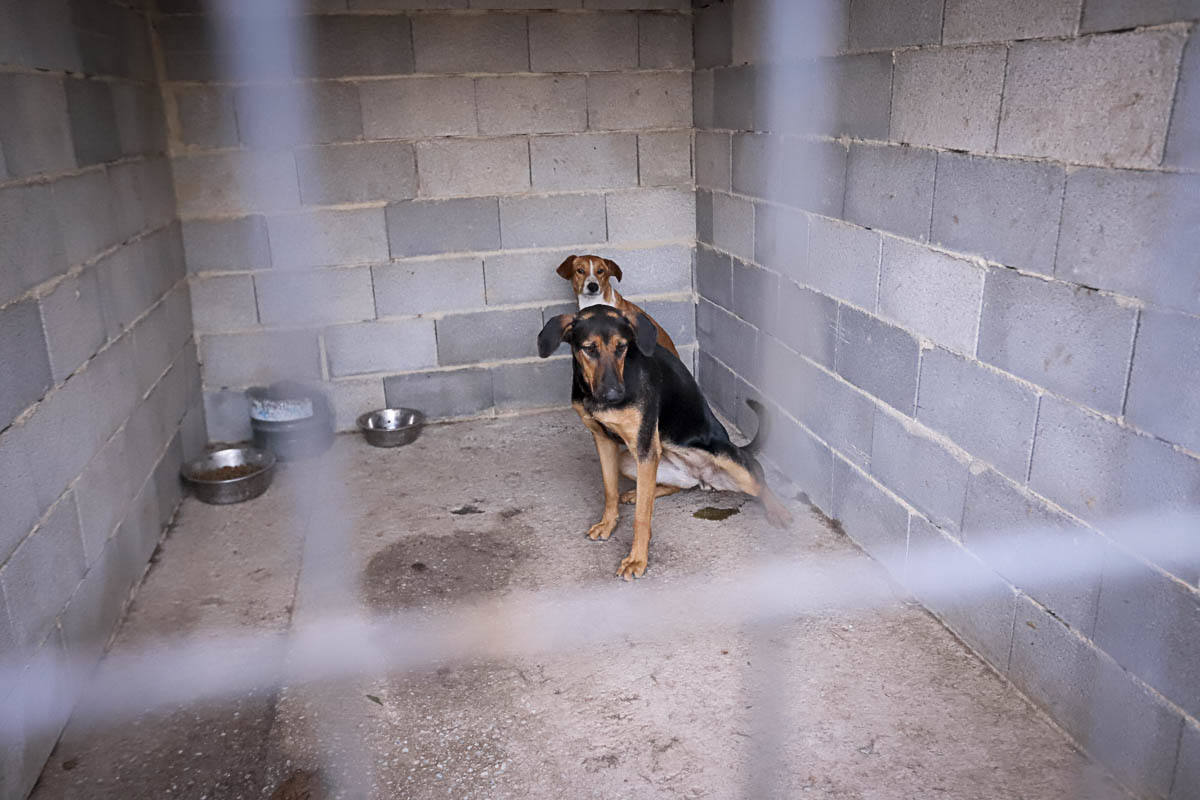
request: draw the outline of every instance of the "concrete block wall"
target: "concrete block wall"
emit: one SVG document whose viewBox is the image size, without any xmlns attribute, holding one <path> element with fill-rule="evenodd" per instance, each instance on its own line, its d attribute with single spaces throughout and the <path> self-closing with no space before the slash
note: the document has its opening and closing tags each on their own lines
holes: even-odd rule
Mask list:
<svg viewBox="0 0 1200 800">
<path fill-rule="evenodd" d="M 0 2 L 0 663 L 25 667 L 21 678 L 0 681 L 0 719 L 27 732 L 21 741 L 0 751 L 0 798 L 24 798 L 56 740 L 56 731 L 31 727 L 35 709 L 64 723 L 75 699 L 65 689 L 46 697 L 25 683 L 67 660 L 84 669 L 98 659 L 181 496 L 176 476 L 183 455 L 203 445 L 204 423 L 188 289 L 148 16 L 144 4 L 95 0 L 41 0 L 37 3 Z"/>
<path fill-rule="evenodd" d="M 788 3 L 700 0 L 694 4 L 699 372 L 711 401 L 751 428 L 741 398 L 765 397 L 776 419 L 768 454 L 810 499 L 902 579 L 909 559 L 931 551 L 979 587 L 969 599 L 921 598 L 963 639 L 1054 718 L 1140 797 L 1197 798 L 1200 729 L 1200 564 L 1145 551 L 1146 539 L 1118 521 L 1200 507 L 1200 45 L 1200 4 L 1081 0 L 852 0 L 827 3 L 829 39 L 812 38 L 807 59 L 772 57 L 771 36 L 803 52 L 806 33 L 821 27 L 816 3 L 802 20 Z M 1031 525 L 1071 547 L 1088 573 L 1055 582 L 1030 573 Z M 979 548 L 999 542 L 1011 556 L 982 563 Z M 1196 530 L 1174 531 L 1194 543 Z"/>
<path fill-rule="evenodd" d="M 286 376 L 320 382 L 333 397 L 340 429 L 352 428 L 356 414 L 385 404 L 421 407 L 434 418 L 475 416 L 565 404 L 570 396 L 567 355 L 541 363 L 533 344 L 544 319 L 569 308 L 573 293 L 553 270 L 570 253 L 594 252 L 615 259 L 626 272 L 619 289 L 667 325 L 689 364 L 696 351 L 692 278 L 695 230 L 692 158 L 692 49 L 690 7 L 681 1 L 480 3 L 323 3 L 300 23 L 315 46 L 313 58 L 230 81 L 215 24 L 193 2 L 164 2 L 157 30 L 163 49 L 172 158 L 211 439 L 239 439 L 248 435 L 243 389 Z M 299 98 L 311 106 L 313 124 L 279 139 L 280 98 Z"/>
</svg>

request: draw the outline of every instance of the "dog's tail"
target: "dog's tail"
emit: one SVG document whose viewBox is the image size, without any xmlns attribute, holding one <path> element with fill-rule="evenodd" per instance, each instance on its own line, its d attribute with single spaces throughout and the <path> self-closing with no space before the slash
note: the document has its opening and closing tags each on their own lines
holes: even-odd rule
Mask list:
<svg viewBox="0 0 1200 800">
<path fill-rule="evenodd" d="M 758 422 L 757 430 L 751 440 L 745 445 L 741 449 L 752 454 L 758 452 L 765 443 L 770 430 L 769 418 L 762 404 L 753 398 L 745 398 L 746 405 L 755 412 Z"/>
</svg>

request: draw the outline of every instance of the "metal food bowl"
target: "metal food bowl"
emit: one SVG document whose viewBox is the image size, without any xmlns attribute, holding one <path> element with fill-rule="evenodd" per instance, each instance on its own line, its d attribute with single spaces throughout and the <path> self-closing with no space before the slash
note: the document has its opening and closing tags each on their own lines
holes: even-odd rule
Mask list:
<svg viewBox="0 0 1200 800">
<path fill-rule="evenodd" d="M 203 502 L 213 504 L 230 504 L 252 499 L 264 493 L 271 484 L 276 466 L 276 457 L 270 452 L 249 447 L 238 447 L 219 450 L 185 464 L 181 470 L 181 478 L 197 498 Z M 228 478 L 215 478 L 211 474 L 224 468 L 247 468 L 255 468 L 249 474 Z"/>
<path fill-rule="evenodd" d="M 357 424 L 369 444 L 378 447 L 393 447 L 408 444 L 417 438 L 425 422 L 425 416 L 421 411 L 407 408 L 388 408 L 365 413 L 358 417 Z"/>
</svg>

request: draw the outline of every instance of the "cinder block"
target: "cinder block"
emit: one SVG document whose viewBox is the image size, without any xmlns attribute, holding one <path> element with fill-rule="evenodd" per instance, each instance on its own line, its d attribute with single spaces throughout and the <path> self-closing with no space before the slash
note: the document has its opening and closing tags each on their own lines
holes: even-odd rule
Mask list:
<svg viewBox="0 0 1200 800">
<path fill-rule="evenodd" d="M 486 7 L 477 3 L 470 3 L 466 0 L 349 0 L 349 10 L 388 10 L 392 11 L 403 10 L 454 9 L 464 9 L 473 5 L 477 7 Z"/>
<path fill-rule="evenodd" d="M 723 365 L 702 349 L 699 356 L 697 380 L 710 406 L 727 417 L 736 416 L 736 387 L 734 375 Z"/>
<path fill-rule="evenodd" d="M 583 4 L 584 8 L 605 10 L 636 9 L 660 9 L 685 10 L 690 7 L 688 0 L 584 0 Z"/>
<path fill-rule="evenodd" d="M 95 270 L 87 270 L 77 276 L 69 278 L 58 285 L 52 293 L 41 298 L 41 313 L 47 341 L 53 378 L 56 383 L 64 380 L 99 349 L 107 339 L 102 312 L 99 289 Z"/>
<path fill-rule="evenodd" d="M 491 369 L 495 405 L 498 411 L 510 411 L 534 408 L 566 407 L 570 405 L 572 377 L 572 362 L 570 358 L 562 357 L 534 363 L 518 363 L 497 365 Z"/>
<path fill-rule="evenodd" d="M 1072 40 L 1016 43 L 1010 51 L 998 140 L 998 152 L 1020 155 L 1050 157 L 1070 162 L 1148 168 L 1156 166 L 1162 161 L 1177 69 L 1184 41 L 1182 33 L 1175 31 L 1144 31 Z"/>
<path fill-rule="evenodd" d="M 886 0 L 850 0 L 849 15 L 849 47 L 853 50 L 876 50 L 907 46 L 937 43 L 941 40 L 943 3 L 936 0 L 921 0 L 901 6 Z"/>
<path fill-rule="evenodd" d="M 734 136 L 732 159 L 732 184 L 735 191 L 759 198 L 780 202 L 829 216 L 841 217 L 845 186 L 847 150 L 840 143 L 797 139 L 784 140 L 774 135 L 748 134 Z"/>
<path fill-rule="evenodd" d="M 269 218 L 267 222 L 268 232 L 273 261 L 277 267 L 334 265 L 386 260 L 388 256 L 385 216 L 381 208 L 361 208 L 342 210 L 328 210 Z"/>
<path fill-rule="evenodd" d="M 957 259 L 900 240 L 884 237 L 879 292 L 879 313 L 896 321 L 904 327 L 958 352 L 970 355 L 974 354 L 979 321 L 979 303 L 983 291 L 985 271 L 970 262 Z"/>
<path fill-rule="evenodd" d="M 542 14 L 529 17 L 530 68 L 535 72 L 585 72 L 635 69 L 638 65 L 638 41 L 637 16 L 631 14 L 619 15 L 580 15 Z"/>
<path fill-rule="evenodd" d="M 728 309 L 733 308 L 732 291 L 732 269 L 730 256 L 704 246 L 697 249 L 696 278 L 697 291 L 700 297 Z"/>
<path fill-rule="evenodd" d="M 733 25 L 731 4 L 722 3 L 708 5 L 693 10 L 693 45 L 695 64 L 698 69 L 726 66 L 732 63 L 732 41 Z"/>
<path fill-rule="evenodd" d="M 787 277 L 798 278 L 806 272 L 808 255 L 809 227 L 808 215 L 790 207 L 763 204 L 755 205 L 754 224 L 754 250 L 757 263 L 774 270 Z"/>
<path fill-rule="evenodd" d="M 414 319 L 391 322 L 374 322 L 336 326 L 324 332 L 330 375 L 337 377 L 367 373 L 407 371 L 437 366 L 437 344 L 432 319 Z"/>
<path fill-rule="evenodd" d="M 566 250 L 552 252 L 506 252 L 488 256 L 484 259 L 484 267 L 487 301 L 489 305 L 524 303 L 536 300 L 560 299 L 565 302 L 571 295 L 570 284 L 556 274 L 555 269 L 572 251 Z"/>
<path fill-rule="evenodd" d="M 718 191 L 729 191 L 731 187 L 731 138 L 728 134 L 703 131 L 697 131 L 695 135 L 695 176 L 697 186 Z"/>
<path fill-rule="evenodd" d="M 732 67 L 724 67 L 712 70 L 712 111 L 714 128 L 737 131 L 748 131 L 756 129 L 757 100 L 758 94 L 758 75 L 755 67 L 750 65 Z"/>
<path fill-rule="evenodd" d="M 7 560 L 11 552 L 30 530 L 38 519 L 41 512 L 34 486 L 34 477 L 26 446 L 27 439 L 20 428 L 10 428 L 0 436 L 0 491 L 5 492 L 5 514 L 0 517 L 0 559 Z"/>
<path fill-rule="evenodd" d="M 1200 178 L 1191 175 L 1092 169 L 1084 169 L 1068 175 L 1063 211 L 1063 221 L 1055 274 L 1062 279 L 1130 295 L 1193 313 L 1200 313 L 1200 294 L 1196 290 L 1195 252 L 1200 252 Z"/>
<path fill-rule="evenodd" d="M 670 335 L 678 349 L 696 341 L 696 329 L 695 325 L 696 305 L 689 299 L 687 300 L 658 300 L 641 302 L 640 307 L 662 328 Z M 691 363 L 681 351 L 681 358 L 691 369 Z"/>
<path fill-rule="evenodd" d="M 1193 590 L 1113 548 L 1108 549 L 1094 637 L 1096 644 L 1120 664 L 1194 717 L 1200 706 L 1200 601 Z"/>
<path fill-rule="evenodd" d="M 162 227 L 171 223 L 175 217 L 175 195 L 171 174 L 172 164 L 165 158 L 154 157 L 145 160 L 128 162 L 109 166 L 108 173 L 111 189 L 118 240 L 125 239 L 137 233 Z M 60 213 L 60 219 L 66 218 Z"/>
<path fill-rule="evenodd" d="M 643 133 L 638 135 L 639 165 L 639 181 L 641 186 L 690 185 L 692 181 L 692 172 L 691 135 L 690 131 L 664 131 L 652 133 Z"/>
<path fill-rule="evenodd" d="M 74 147 L 76 162 L 81 166 L 111 161 L 121 157 L 121 144 L 109 84 L 100 81 L 81 79 L 68 79 L 64 85 L 70 122 L 71 137 Z"/>
<path fill-rule="evenodd" d="M 1100 591 L 1101 573 L 1106 545 L 1100 536 L 1048 506 L 996 472 L 974 463 L 970 471 L 963 514 L 962 539 L 988 565 L 1084 636 L 1092 636 Z M 1055 569 L 1046 570 L 1051 563 L 1060 564 L 1064 573 L 1055 575 Z"/>
<path fill-rule="evenodd" d="M 986 277 L 978 346 L 979 358 L 1021 377 L 1102 411 L 1120 414 L 1132 348 L 1136 310 L 1089 290 L 1023 276 L 1006 269 L 990 269 Z"/>
<path fill-rule="evenodd" d="M 206 270 L 261 269 L 271 267 L 271 258 L 265 218 L 260 215 L 234 218 L 206 219 L 192 219 L 184 221 L 182 225 L 183 242 L 188 270 L 194 272 Z"/>
<path fill-rule="evenodd" d="M 1101 523 L 1113 518 L 1141 513 L 1164 514 L 1171 511 L 1193 508 L 1200 503 L 1200 461 L 1178 452 L 1169 445 L 1119 426 L 1076 406 L 1045 395 L 1041 402 L 1029 483 L 1030 488 L 1085 520 Z"/>
<path fill-rule="evenodd" d="M 696 192 L 696 238 L 698 243 L 713 245 L 713 193 L 699 188 Z"/>
<path fill-rule="evenodd" d="M 323 385 L 333 407 L 336 431 L 357 431 L 357 417 L 364 413 L 386 407 L 383 379 L 378 377 L 353 379 L 333 381 Z"/>
<path fill-rule="evenodd" d="M 923 352 L 916 417 L 925 425 L 948 436 L 967 451 L 993 465 L 1012 478 L 1022 482 L 1026 473 L 1032 445 L 1038 400 L 1033 390 L 976 362 L 934 347 Z"/>
<path fill-rule="evenodd" d="M 1125 407 L 1125 417 L 1131 424 L 1167 440 L 1180 444 L 1194 452 L 1200 452 L 1200 318 L 1145 309 L 1141 315 Z"/>
<path fill-rule="evenodd" d="M 362 109 L 363 133 L 369 139 L 406 138 L 452 135 L 475 135 L 478 131 L 476 122 L 475 83 L 471 78 L 453 77 L 449 78 L 437 77 L 365 82 L 358 85 Z M 481 106 L 486 101 L 481 94 Z"/>
<path fill-rule="evenodd" d="M 508 197 L 499 199 L 499 207 L 502 245 L 506 248 L 536 247 L 603 242 L 606 236 L 605 201 L 601 194 L 591 195 L 567 195 Z"/>
<path fill-rule="evenodd" d="M 320 81 L 281 86 L 246 86 L 237 89 L 235 98 L 239 135 L 243 143 L 250 147 L 275 149 L 297 144 L 317 144 L 359 139 L 364 131 L 358 89 L 354 84 L 345 82 Z"/>
<path fill-rule="evenodd" d="M 1191 35 L 1185 48 L 1179 72 L 1178 83 L 1165 152 L 1164 164 L 1180 167 L 1200 168 L 1200 36 Z"/>
<path fill-rule="evenodd" d="M 214 216 L 294 209 L 299 206 L 299 192 L 293 155 L 289 152 L 228 152 L 219 154 L 174 158 L 171 163 L 176 185 L 179 213 L 183 216 Z"/>
<path fill-rule="evenodd" d="M 408 374 L 388 377 L 384 379 L 385 396 L 389 407 L 401 406 L 422 408 L 432 420 L 477 415 L 494 407 L 492 371 L 478 368 L 465 369 Z"/>
<path fill-rule="evenodd" d="M 1005 159 L 990 159 L 941 152 L 938 157 L 931 240 L 953 249 L 978 254 L 1011 267 L 1052 275 L 1061 214 L 1061 200 L 1065 179 L 1063 168 L 1053 165 Z"/>
<path fill-rule="evenodd" d="M 85 571 L 84 556 L 78 512 L 73 494 L 68 493 L 49 512 L 38 527 L 16 549 L 0 572 L 0 583 L 7 601 L 15 634 L 22 650 L 28 655 L 36 651 L 53 627 L 55 616 L 63 609 Z"/>
<path fill-rule="evenodd" d="M 525 137 L 498 139 L 441 139 L 419 142 L 415 146 L 420 178 L 420 191 L 422 196 L 432 197 L 449 196 L 474 196 L 525 191 L 530 185 L 529 146 Z"/>
<path fill-rule="evenodd" d="M 1185 720 L 1179 746 L 1179 751 L 1170 800 L 1194 800 L 1193 789 L 1200 785 L 1200 725 L 1192 724 Z"/>
<path fill-rule="evenodd" d="M 901 576 L 905 563 L 908 533 L 908 510 L 858 469 L 836 455 L 833 460 L 832 479 L 832 507 L 831 516 L 841 522 L 847 535 L 897 577 Z"/>
<path fill-rule="evenodd" d="M 981 42 L 1004 42 L 1013 40 L 1048 37 L 1067 37 L 1073 35 L 1075 24 L 1079 16 L 1080 0 L 975 0 L 947 0 L 942 41 L 946 44 Z"/>
<path fill-rule="evenodd" d="M 577 9 L 582 7 L 582 0 L 470 0 L 469 4 L 470 8 L 489 9 L 541 10 L 546 9 Z M 468 0 L 440 0 L 448 7 L 468 7 Z M 401 0 L 401 2 L 415 3 L 417 8 L 426 5 L 418 0 Z M 459 2 L 462 6 L 451 6 L 450 2 Z"/>
<path fill-rule="evenodd" d="M 413 72 L 413 40 L 409 17 L 404 15 L 318 15 L 309 17 L 309 34 L 312 38 L 312 44 L 297 60 L 297 73 L 311 77 L 334 78 L 364 75 L 389 75 Z"/>
<path fill-rule="evenodd" d="M 637 162 L 637 137 L 633 134 L 578 134 L 563 136 L 541 136 L 530 139 L 530 153 L 532 160 L 532 181 L 534 190 L 542 191 L 602 189 L 636 186 L 638 181 Z"/>
<path fill-rule="evenodd" d="M 28 406 L 39 399 L 53 384 L 52 371 L 37 301 L 25 300 L 0 310 L 0 363 L 4 364 L 3 379 L 0 383 L 0 427 L 6 426 Z"/>
<path fill-rule="evenodd" d="M 911 335 L 876 318 L 847 306 L 841 306 L 839 311 L 837 351 L 835 357 L 835 370 L 850 382 L 909 416 L 914 413 L 917 383 L 919 344 Z"/>
<path fill-rule="evenodd" d="M 122 152 L 127 156 L 154 153 L 165 153 L 167 149 L 166 119 L 162 96 L 157 86 L 149 86 L 114 83 L 111 88 Z"/>
<path fill-rule="evenodd" d="M 734 257 L 732 279 L 733 305 L 731 310 L 736 314 L 765 333 L 775 333 L 780 289 L 778 276 L 772 272 L 743 262 Z"/>
<path fill-rule="evenodd" d="M 672 244 L 649 248 L 622 251 L 604 250 L 599 254 L 612 258 L 622 267 L 624 278 L 623 294 L 630 296 L 676 292 L 690 293 L 692 288 L 692 271 L 693 254 L 690 245 Z"/>
<path fill-rule="evenodd" d="M 698 129 L 709 129 L 715 127 L 714 90 L 714 77 L 713 70 L 705 70 L 693 71 L 693 124 Z"/>
<path fill-rule="evenodd" d="M 691 75 L 685 72 L 625 72 L 613 74 L 593 74 L 588 77 L 587 95 L 589 127 L 593 129 L 606 130 L 653 128 L 675 128 L 688 126 L 692 123 L 691 92 Z"/>
<path fill-rule="evenodd" d="M 830 513 L 832 509 L 831 481 L 832 475 L 832 456 L 830 450 L 799 425 L 781 413 L 772 405 L 767 407 L 771 418 L 772 431 L 763 449 L 763 456 L 775 464 L 812 503 L 826 513 Z"/>
<path fill-rule="evenodd" d="M 91 460 L 75 485 L 74 492 L 79 508 L 84 549 L 88 566 L 96 563 L 102 556 L 105 545 L 126 513 L 128 505 L 134 493 L 134 480 L 140 480 L 129 473 L 130 458 L 124 429 L 113 436 Z"/>
<path fill-rule="evenodd" d="M 116 627 L 130 592 L 140 573 L 119 556 L 119 544 L 115 542 L 105 548 L 84 577 L 62 617 L 62 637 L 70 656 L 81 664 L 89 666 L 99 660 L 109 637 Z"/>
<path fill-rule="evenodd" d="M 113 207 L 112 189 L 107 172 L 100 169 L 60 179 L 53 184 L 53 198 L 62 219 L 69 221 L 62 229 L 63 243 L 68 263 L 72 265 L 82 264 L 115 243 L 120 239 Z"/>
<path fill-rule="evenodd" d="M 53 172 L 73 168 L 76 164 L 72 143 L 67 101 L 61 79 L 49 76 L 11 73 L 0 75 L 0 106 L 6 110 L 0 117 L 0 146 L 3 150 L 7 173 L 14 177 Z"/>
<path fill-rule="evenodd" d="M 465 198 L 440 201 L 407 201 L 387 206 L 386 217 L 391 256 L 395 257 L 436 254 L 460 251 L 500 249 L 500 239 L 498 203 L 496 198 Z"/>
<path fill-rule="evenodd" d="M 701 298 L 697 307 L 696 322 L 697 340 L 702 350 L 709 352 L 737 373 L 750 379 L 757 377 L 760 367 L 757 351 L 759 335 L 755 328 L 721 308 Z"/>
<path fill-rule="evenodd" d="M 252 433 L 248 400 L 242 391 L 222 390 L 213 392 L 206 391 L 203 397 L 204 409 L 208 438 L 212 442 L 239 442 L 251 439 Z"/>
<path fill-rule="evenodd" d="M 308 331 L 265 331 L 253 333 L 202 335 L 200 339 L 200 351 L 205 387 L 248 387 L 254 385 L 266 385 L 280 379 L 313 380 L 321 378 L 316 334 Z M 221 418 L 220 409 L 215 407 L 210 410 L 210 401 L 206 396 L 206 417 L 209 421 L 211 436 L 214 417 Z"/>
<path fill-rule="evenodd" d="M 0 42 L 0 52 L 4 52 L 6 61 L 42 69 L 79 70 L 83 67 L 79 46 L 75 37 L 61 34 L 70 29 L 72 18 L 71 8 L 66 0 L 49 0 L 17 11 L 18 5 L 13 5 L 11 13 L 5 8 L 5 37 Z"/>
<path fill-rule="evenodd" d="M 928 238 L 932 210 L 936 156 L 934 151 L 893 146 L 855 145 L 850 148 L 846 172 L 845 219 L 866 226 L 892 232 L 923 241 Z"/>
<path fill-rule="evenodd" d="M 133 329 L 133 356 L 139 397 L 149 391 L 171 365 L 181 349 L 192 335 L 193 327 L 189 296 L 186 286 L 180 286 L 171 291 L 158 306 L 154 307 Z M 175 418 L 171 423 L 172 430 L 179 420 Z"/>
<path fill-rule="evenodd" d="M 561 133 L 586 130 L 587 126 L 587 103 L 586 80 L 584 76 L 560 75 L 542 76 L 508 76 L 476 79 L 479 129 L 481 134 L 502 135 L 540 133 Z"/>
<path fill-rule="evenodd" d="M 833 369 L 837 338 L 837 323 L 838 307 L 835 301 L 819 293 L 797 285 L 790 280 L 780 279 L 779 286 L 777 323 L 775 327 L 779 339 L 792 349 L 829 369 Z"/>
<path fill-rule="evenodd" d="M 377 313 L 379 317 L 428 313 L 432 311 L 443 311 L 482 307 L 485 303 L 483 269 L 479 258 L 456 258 L 384 264 L 372 267 Z"/>
<path fill-rule="evenodd" d="M 921 426 L 877 408 L 873 428 L 871 459 L 871 472 L 879 481 L 904 498 L 945 531 L 958 531 L 961 523 L 968 473 L 968 464 L 960 460 Z"/>
<path fill-rule="evenodd" d="M 366 142 L 340 145 L 327 145 L 295 152 L 301 199 L 304 204 L 328 204 L 410 199 L 417 194 L 417 179 L 414 155 L 411 144 L 396 142 Z"/>
<path fill-rule="evenodd" d="M 343 269 L 269 271 L 256 274 L 254 279 L 256 290 L 259 318 L 264 325 L 294 326 L 315 323 L 349 322 L 374 319 L 375 311 L 370 269 L 366 267 Z"/>
<path fill-rule="evenodd" d="M 425 15 L 413 18 L 413 31 L 416 71 L 421 73 L 438 72 L 524 72 L 530 69 L 529 41 L 525 16 L 489 14 L 478 16 Z"/>
<path fill-rule="evenodd" d="M 233 147 L 240 141 L 235 110 L 234 91 L 228 87 L 207 85 L 181 85 L 173 88 L 180 126 L 180 138 L 183 144 L 204 147 Z"/>
<path fill-rule="evenodd" d="M 746 200 L 723 193 L 714 193 L 713 198 L 713 239 L 716 246 L 742 259 L 753 260 L 755 247 L 754 242 L 755 227 L 754 216 L 754 205 Z"/>
<path fill-rule="evenodd" d="M 1005 46 L 987 46 L 904 51 L 896 55 L 890 138 L 904 143 L 981 152 L 992 151 L 995 145 L 1007 53 Z"/>
<path fill-rule="evenodd" d="M 537 309 L 499 310 L 446 316 L 436 322 L 438 361 L 443 366 L 475 363 L 494 360 L 537 356 L 536 337 L 542 326 L 541 312 Z"/>
<path fill-rule="evenodd" d="M 253 278 L 248 275 L 212 275 L 193 278 L 190 284 L 190 295 L 193 321 L 197 332 L 215 332 L 240 330 L 256 326 L 259 322 Z"/>
<path fill-rule="evenodd" d="M 694 192 L 676 189 L 643 189 L 611 193 L 606 196 L 609 237 L 609 241 L 647 241 L 677 239 L 692 239 L 695 229 L 695 201 Z"/>
<path fill-rule="evenodd" d="M 945 533 L 919 516 L 911 515 L 910 520 L 908 551 L 905 568 L 906 577 L 915 582 L 914 592 L 917 598 L 947 624 L 965 643 L 1001 672 L 1008 667 L 1017 597 L 1012 588 L 998 575 Z M 938 592 L 936 575 L 941 572 L 953 575 L 958 586 L 970 585 L 970 592 Z"/>
<path fill-rule="evenodd" d="M 1090 0 L 1085 4 L 1081 24 L 1081 31 L 1086 33 L 1098 31 L 1117 30 L 1200 18 L 1200 8 L 1194 0 Z"/>
<path fill-rule="evenodd" d="M 686 69 L 692 67 L 692 29 L 691 18 L 683 15 L 638 15 L 639 65 L 642 69 Z"/>
<path fill-rule="evenodd" d="M 832 95 L 825 100 L 831 112 L 830 132 L 859 138 L 880 140 L 888 138 L 892 104 L 893 65 L 891 52 L 843 56 L 823 61 Z"/>
<path fill-rule="evenodd" d="M 66 256 L 51 188 L 44 185 L 26 185 L 0 189 L 0 303 L 7 302 L 66 269 Z"/>
<path fill-rule="evenodd" d="M 1181 718 L 1135 682 L 1132 677 L 1088 643 L 1027 600 L 1019 600 L 1008 678 L 1025 694 L 1035 700 L 1095 758 L 1102 763 L 1125 785 L 1144 796 L 1165 796 L 1171 777 L 1171 765 L 1179 737 Z"/>
</svg>

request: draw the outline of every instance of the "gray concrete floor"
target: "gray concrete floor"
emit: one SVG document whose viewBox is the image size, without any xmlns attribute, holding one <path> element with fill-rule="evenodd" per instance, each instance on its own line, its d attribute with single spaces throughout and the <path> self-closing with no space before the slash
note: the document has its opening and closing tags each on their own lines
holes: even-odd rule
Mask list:
<svg viewBox="0 0 1200 800">
<path fill-rule="evenodd" d="M 632 635 L 600 646 L 505 662 L 454 663 L 415 674 L 379 674 L 329 685 L 302 685 L 141 715 L 104 725 L 69 724 L 34 793 L 34 798 L 325 798 L 336 769 L 377 798 L 742 797 L 923 798 L 1116 798 L 1125 796 L 1056 729 L 921 608 L 899 599 L 876 611 L 802 618 L 753 633 L 716 629 L 663 639 Z M 602 509 L 599 470 L 591 439 L 571 412 L 552 413 L 430 427 L 414 445 L 394 450 L 372 449 L 356 438 L 340 436 L 328 457 L 345 479 L 355 602 L 369 610 L 426 607 L 531 589 L 567 589 L 611 582 L 632 535 L 629 507 L 610 542 L 590 542 L 583 535 Z M 244 504 L 217 508 L 187 500 L 112 647 L 128 651 L 165 634 L 210 637 L 231 629 L 282 631 L 321 610 L 295 598 L 305 551 L 288 511 L 299 472 L 289 467 L 265 496 Z M 779 551 L 789 556 L 857 553 L 853 544 L 796 501 L 796 523 L 782 538 L 768 533 L 761 509 L 734 495 L 684 492 L 657 502 L 648 580 L 664 585 L 688 577 L 715 575 Z M 742 509 L 724 522 L 696 519 L 692 512 L 709 505 Z M 771 696 L 756 688 L 763 673 L 773 677 Z M 764 717 L 780 725 L 778 737 L 763 734 Z M 453 514 L 467 504 L 481 513 Z"/>
</svg>

